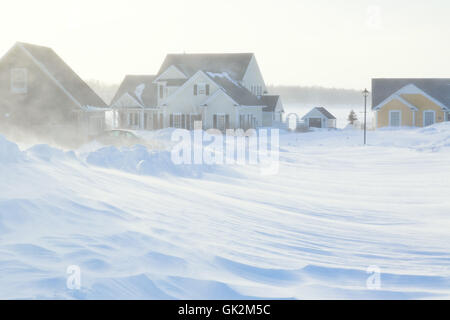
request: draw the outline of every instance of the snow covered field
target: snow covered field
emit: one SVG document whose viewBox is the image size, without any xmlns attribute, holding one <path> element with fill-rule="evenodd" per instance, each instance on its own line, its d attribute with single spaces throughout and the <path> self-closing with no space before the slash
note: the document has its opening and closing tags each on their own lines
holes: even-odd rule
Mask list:
<svg viewBox="0 0 450 320">
<path fill-rule="evenodd" d="M 368 147 L 361 146 L 362 132 L 352 130 L 320 131 L 305 133 L 281 133 L 280 174 L 265 177 L 252 167 L 181 167 L 173 165 L 167 152 L 150 153 L 143 147 L 118 150 L 112 147 L 98 150 L 92 146 L 75 151 L 64 152 L 42 144 L 22 151 L 13 143 L 0 137 L 0 298 L 152 299 L 317 298 L 421 299 L 450 298 L 450 122 L 423 129 L 380 130 L 368 133 Z M 76 291 L 67 287 L 67 268 L 74 265 L 81 268 L 81 289 Z M 371 290 L 366 286 L 368 266 L 376 266 L 381 272 L 379 290 Z M 167 140 L 167 134 L 154 136 Z"/>
</svg>

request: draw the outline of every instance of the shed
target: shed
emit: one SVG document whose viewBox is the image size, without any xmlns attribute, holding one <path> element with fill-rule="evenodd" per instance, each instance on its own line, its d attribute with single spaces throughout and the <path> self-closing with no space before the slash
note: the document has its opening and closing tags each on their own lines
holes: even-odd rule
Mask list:
<svg viewBox="0 0 450 320">
<path fill-rule="evenodd" d="M 336 128 L 336 117 L 332 115 L 329 111 L 322 107 L 318 107 L 314 108 L 305 115 L 302 119 L 309 128 Z"/>
</svg>

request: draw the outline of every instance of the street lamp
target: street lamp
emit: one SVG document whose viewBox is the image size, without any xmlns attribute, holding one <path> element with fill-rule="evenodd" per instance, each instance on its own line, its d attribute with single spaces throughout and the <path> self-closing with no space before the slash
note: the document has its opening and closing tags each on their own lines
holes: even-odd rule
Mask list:
<svg viewBox="0 0 450 320">
<path fill-rule="evenodd" d="M 366 137 L 367 127 L 366 123 L 367 117 L 367 98 L 369 94 L 369 92 L 366 87 L 366 89 L 361 93 L 363 93 L 364 99 L 364 145 L 366 145 L 366 141 L 367 141 Z"/>
</svg>

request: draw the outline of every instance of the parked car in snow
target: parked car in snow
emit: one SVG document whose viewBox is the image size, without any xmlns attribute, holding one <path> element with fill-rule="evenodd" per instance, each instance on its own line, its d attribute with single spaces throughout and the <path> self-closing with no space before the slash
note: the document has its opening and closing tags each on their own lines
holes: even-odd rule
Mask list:
<svg viewBox="0 0 450 320">
<path fill-rule="evenodd" d="M 107 145 L 113 145 L 118 147 L 127 146 L 132 146 L 138 144 L 146 145 L 146 141 L 139 137 L 131 131 L 124 130 L 120 130 L 114 129 L 116 130 L 110 130 L 106 131 L 100 135 L 95 139 L 102 144 Z"/>
</svg>

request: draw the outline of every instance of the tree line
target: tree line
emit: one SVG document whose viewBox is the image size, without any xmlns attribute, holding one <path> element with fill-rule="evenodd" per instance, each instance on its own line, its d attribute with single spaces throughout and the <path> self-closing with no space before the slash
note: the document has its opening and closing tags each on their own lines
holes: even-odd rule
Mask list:
<svg viewBox="0 0 450 320">
<path fill-rule="evenodd" d="M 351 89 L 328 88 L 317 86 L 288 86 L 282 85 L 278 86 L 270 85 L 267 88 L 269 93 L 272 94 L 281 95 L 282 99 L 284 103 L 291 103 L 314 104 L 319 106 L 336 105 L 350 105 L 348 106 L 360 105 L 364 102 L 362 93 L 360 91 Z M 368 101 L 368 105 L 370 105 L 370 101 Z"/>
</svg>

